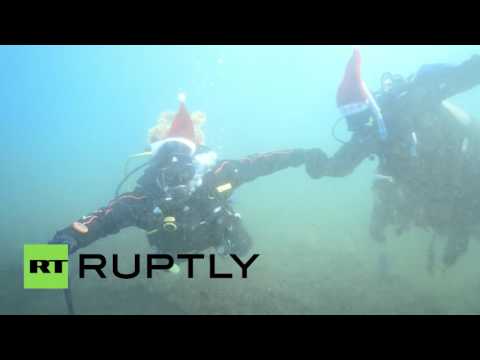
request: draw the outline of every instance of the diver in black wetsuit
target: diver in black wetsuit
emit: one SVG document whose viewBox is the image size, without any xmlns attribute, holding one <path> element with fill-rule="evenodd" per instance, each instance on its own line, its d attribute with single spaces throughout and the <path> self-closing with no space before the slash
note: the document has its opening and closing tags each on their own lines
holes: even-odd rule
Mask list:
<svg viewBox="0 0 480 360">
<path fill-rule="evenodd" d="M 247 255 L 252 246 L 252 241 L 242 222 L 240 215 L 233 209 L 229 200 L 232 194 L 238 187 L 259 177 L 269 175 L 286 168 L 300 166 L 304 163 L 306 150 L 290 150 L 250 156 L 241 160 L 231 160 L 217 161 L 215 153 L 206 147 L 195 143 L 191 119 L 182 102 L 180 110 L 171 127 L 168 137 L 152 145 L 152 157 L 143 175 L 139 178 L 135 190 L 117 197 L 106 206 L 80 219 L 55 234 L 52 243 L 68 243 L 70 254 L 87 246 L 98 239 L 117 233 L 122 229 L 131 226 L 135 226 L 145 230 L 149 243 L 159 252 L 173 255 L 177 253 L 198 252 L 214 247 L 221 255 L 234 254 L 241 257 Z"/>
<path fill-rule="evenodd" d="M 480 134 L 477 122 L 445 100 L 472 88 L 480 83 L 480 56 L 476 55 L 458 66 L 438 64 L 424 66 L 413 76 L 407 79 L 398 75 L 386 74 L 382 77 L 381 90 L 372 95 L 361 78 L 361 64 L 360 53 L 356 48 L 338 92 L 337 102 L 347 121 L 348 127 L 353 134 L 351 140 L 347 142 L 330 158 L 320 149 L 310 154 L 306 164 L 307 173 L 314 179 L 325 177 L 343 177 L 351 174 L 362 161 L 376 155 L 379 161 L 377 180 L 374 184 L 374 204 L 370 228 L 371 236 L 379 242 L 385 242 L 385 230 L 388 225 L 396 225 L 399 234 L 410 225 L 422 226 L 448 238 L 443 260 L 445 267 L 453 265 L 459 256 L 466 251 L 470 230 L 479 223 L 480 195 L 479 167 L 480 163 Z"/>
</svg>

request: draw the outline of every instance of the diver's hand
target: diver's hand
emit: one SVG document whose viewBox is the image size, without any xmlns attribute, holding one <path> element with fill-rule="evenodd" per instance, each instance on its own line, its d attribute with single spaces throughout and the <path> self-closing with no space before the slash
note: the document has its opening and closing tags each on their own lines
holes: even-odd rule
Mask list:
<svg viewBox="0 0 480 360">
<path fill-rule="evenodd" d="M 78 247 L 78 242 L 74 237 L 64 233 L 56 233 L 54 237 L 49 242 L 49 244 L 64 244 L 68 245 L 69 253 L 69 255 L 72 254 L 78 250 L 79 246 Z"/>
<path fill-rule="evenodd" d="M 324 151 L 320 149 L 311 149 L 306 152 L 305 157 L 305 165 L 306 171 L 309 176 L 314 179 L 318 179 L 324 176 L 328 161 L 328 157 Z"/>
</svg>

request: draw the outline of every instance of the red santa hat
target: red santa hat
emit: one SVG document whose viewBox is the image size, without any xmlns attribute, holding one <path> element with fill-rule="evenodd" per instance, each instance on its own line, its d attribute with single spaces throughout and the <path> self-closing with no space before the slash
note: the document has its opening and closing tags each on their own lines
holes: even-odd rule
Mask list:
<svg viewBox="0 0 480 360">
<path fill-rule="evenodd" d="M 361 76 L 361 65 L 362 61 L 359 48 L 355 46 L 353 54 L 347 66 L 344 77 L 337 91 L 337 105 L 344 116 L 347 116 L 362 112 L 369 108 L 369 99 L 368 92 Z"/>
<path fill-rule="evenodd" d="M 187 109 L 185 104 L 186 98 L 185 94 L 179 94 L 179 100 L 180 104 L 179 109 L 174 119 L 165 139 L 152 144 L 152 152 L 156 153 L 165 143 L 174 141 L 183 143 L 191 149 L 192 155 L 195 151 L 197 145 L 195 137 L 194 125 L 189 113 Z"/>
</svg>

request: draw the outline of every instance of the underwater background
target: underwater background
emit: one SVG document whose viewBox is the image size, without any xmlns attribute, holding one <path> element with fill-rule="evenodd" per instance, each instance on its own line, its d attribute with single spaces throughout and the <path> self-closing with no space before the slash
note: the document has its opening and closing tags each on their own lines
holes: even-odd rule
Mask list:
<svg viewBox="0 0 480 360">
<path fill-rule="evenodd" d="M 109 202 L 124 174 L 124 164 L 129 155 L 143 151 L 147 145 L 147 132 L 156 122 L 161 112 L 178 110 L 178 93 L 186 92 L 188 110 L 206 112 L 206 144 L 216 150 L 220 159 L 237 159 L 255 153 L 294 148 L 321 148 L 331 156 L 340 146 L 331 135 L 332 125 L 340 115 L 335 104 L 336 91 L 352 51 L 352 46 L 258 46 L 0 46 L 0 129 L 2 149 L 0 153 L 0 314 L 65 314 L 66 310 L 62 292 L 57 290 L 23 290 L 23 244 L 48 242 L 57 230 Z M 154 279 L 139 278 L 132 280 L 100 279 L 94 274 L 72 284 L 75 307 L 78 314 L 451 314 L 480 313 L 480 242 L 472 241 L 467 254 L 448 272 L 430 276 L 426 269 L 426 255 L 432 234 L 413 229 L 399 237 L 389 233 L 388 248 L 395 276 L 388 282 L 379 281 L 377 271 L 378 245 L 369 237 L 368 228 L 372 201 L 371 186 L 377 162 L 366 160 L 347 178 L 311 180 L 302 167 L 286 170 L 244 185 L 234 194 L 234 202 L 255 242 L 254 252 L 261 254 L 249 270 L 249 279 L 240 279 L 238 266 L 226 260 L 218 264 L 221 271 L 232 271 L 234 279 L 208 279 L 208 262 L 195 267 L 195 279 L 188 279 L 184 271 L 178 275 L 157 272 Z M 378 90 L 381 75 L 387 71 L 408 76 L 424 64 L 441 62 L 458 64 L 480 52 L 480 46 L 369 46 L 361 46 L 364 78 L 371 90 Z M 150 250 L 142 230 L 129 228 L 116 235 L 102 239 L 82 251 L 86 253 L 120 254 L 125 271 L 133 268 L 133 253 L 147 254 Z M 451 99 L 474 116 L 480 117 L 480 87 Z M 339 126 L 339 137 L 349 139 L 344 126 Z"/>
</svg>

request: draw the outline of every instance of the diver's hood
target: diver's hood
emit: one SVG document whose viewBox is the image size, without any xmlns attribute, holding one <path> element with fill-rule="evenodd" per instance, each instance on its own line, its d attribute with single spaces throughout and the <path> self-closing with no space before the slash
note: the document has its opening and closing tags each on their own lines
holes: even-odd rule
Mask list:
<svg viewBox="0 0 480 360">
<path fill-rule="evenodd" d="M 167 186 L 164 182 L 160 180 L 158 171 L 159 167 L 158 163 L 152 163 L 143 176 L 136 182 L 141 186 L 146 187 L 151 189 L 155 188 L 159 188 L 164 192 L 176 191 L 181 188 L 186 195 L 191 194 L 203 184 L 203 176 L 207 173 L 214 167 L 218 160 L 216 152 L 205 146 L 201 145 L 197 145 L 185 138 L 177 137 L 179 138 L 170 138 L 160 141 L 151 144 L 152 153 L 152 157 L 159 156 L 165 145 L 174 143 L 181 144 L 186 151 L 185 155 L 190 156 L 194 171 L 194 175 L 188 183 L 179 183 L 178 186 Z M 168 196 L 174 198 L 177 196 Z"/>
<path fill-rule="evenodd" d="M 151 144 L 151 153 L 152 157 L 155 157 L 165 144 L 175 142 L 180 143 L 186 146 L 190 149 L 190 154 L 196 167 L 203 172 L 207 169 L 212 168 L 216 163 L 218 159 L 217 153 L 205 146 L 200 145 L 198 146 L 190 140 L 184 138 L 178 137 L 173 138 L 169 138 L 155 142 Z"/>
<path fill-rule="evenodd" d="M 191 151 L 191 153 L 189 154 L 193 156 L 197 149 L 197 145 L 193 142 L 185 138 L 181 137 L 171 137 L 173 138 L 169 138 L 155 142 L 150 145 L 151 147 L 151 152 L 153 157 L 156 157 L 155 156 L 158 152 L 165 144 L 174 142 L 181 143 L 187 146 Z"/>
<path fill-rule="evenodd" d="M 189 193 L 193 193 L 203 182 L 203 176 L 214 167 L 218 159 L 217 154 L 208 147 L 201 145 L 197 145 L 193 142 L 182 137 L 171 137 L 151 144 L 151 152 L 147 152 L 130 157 L 129 160 L 135 158 L 147 156 L 151 156 L 151 159 L 133 170 L 127 173 L 124 178 L 118 186 L 115 193 L 115 197 L 119 196 L 122 185 L 135 173 L 144 168 L 147 167 L 144 173 L 137 181 L 137 185 L 145 191 L 154 195 L 158 193 L 158 189 L 159 163 L 153 160 L 159 153 L 160 150 L 167 144 L 175 143 L 184 145 L 185 153 L 183 154 L 191 157 L 191 162 L 194 168 L 194 176 L 185 186 L 189 188 Z M 159 186 L 165 191 L 165 185 Z"/>
<path fill-rule="evenodd" d="M 165 196 L 164 200 L 168 206 L 179 206 L 185 203 L 196 191 L 199 188 L 203 185 L 203 176 L 213 168 L 217 161 L 217 154 L 213 151 L 200 145 L 192 157 L 192 162 L 194 170 L 194 174 L 190 181 L 186 183 L 180 183 L 175 186 L 166 186 L 160 182 L 158 176 L 156 179 L 157 186 Z"/>
</svg>

